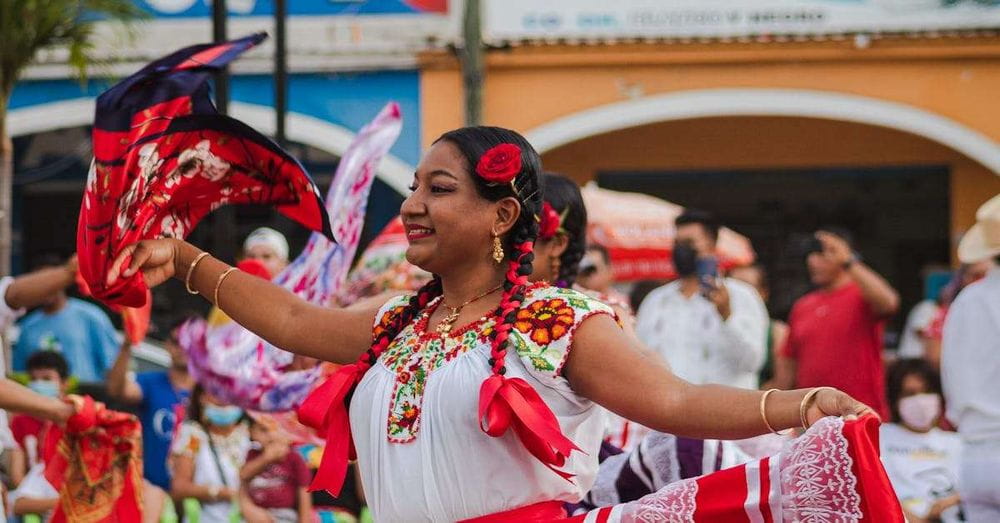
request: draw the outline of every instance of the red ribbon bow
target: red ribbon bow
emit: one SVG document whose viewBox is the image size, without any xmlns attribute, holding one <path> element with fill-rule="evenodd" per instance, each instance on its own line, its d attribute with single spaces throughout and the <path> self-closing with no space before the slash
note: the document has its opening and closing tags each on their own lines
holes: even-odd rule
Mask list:
<svg viewBox="0 0 1000 523">
<path fill-rule="evenodd" d="M 511 425 L 519 439 L 528 451 L 551 470 L 568 481 L 575 475 L 556 469 L 564 465 L 570 453 L 574 450 L 582 451 L 573 442 L 563 435 L 557 419 L 532 386 L 521 378 L 507 378 L 501 375 L 494 375 L 485 380 L 481 386 L 479 404 L 479 416 L 480 428 L 490 436 L 501 437 Z"/>
<path fill-rule="evenodd" d="M 341 367 L 324 382 L 310 393 L 297 410 L 298 418 L 301 423 L 314 429 L 327 440 L 318 472 L 309 488 L 310 491 L 325 490 L 335 497 L 339 495 L 343 485 L 349 460 L 357 459 L 351 434 L 347 403 L 347 398 L 362 378 L 366 370 L 356 363 Z"/>
</svg>

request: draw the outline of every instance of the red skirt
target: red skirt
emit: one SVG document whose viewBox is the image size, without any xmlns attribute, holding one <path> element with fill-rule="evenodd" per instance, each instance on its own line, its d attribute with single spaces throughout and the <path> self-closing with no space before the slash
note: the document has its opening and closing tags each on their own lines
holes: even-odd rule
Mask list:
<svg viewBox="0 0 1000 523">
<path fill-rule="evenodd" d="M 836 523 L 872 522 L 900 523 L 904 521 L 901 508 L 879 458 L 878 449 L 878 420 L 872 417 L 851 421 L 830 417 L 819 421 L 802 436 L 790 442 L 779 454 L 700 477 L 676 482 L 638 500 L 593 510 L 567 518 L 560 502 L 544 502 L 510 511 L 467 520 L 474 523 L 491 523 L 503 521 L 552 521 L 598 523 L 624 523 L 654 521 L 673 522 L 719 522 L 752 523 L 793 522 Z"/>
</svg>

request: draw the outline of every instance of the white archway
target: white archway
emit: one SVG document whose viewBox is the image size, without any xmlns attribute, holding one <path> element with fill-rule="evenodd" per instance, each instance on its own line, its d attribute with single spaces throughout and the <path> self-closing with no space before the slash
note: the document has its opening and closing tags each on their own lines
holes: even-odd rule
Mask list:
<svg viewBox="0 0 1000 523">
<path fill-rule="evenodd" d="M 954 120 L 910 105 L 854 95 L 812 90 L 723 88 L 689 91 L 657 95 L 587 109 L 539 126 L 526 133 L 526 137 L 540 153 L 584 138 L 631 127 L 665 121 L 724 116 L 784 116 L 817 118 L 853 122 L 896 129 L 928 138 L 962 153 L 1000 175 L 1000 143 Z"/>
<path fill-rule="evenodd" d="M 11 110 L 8 114 L 8 129 L 12 137 L 93 124 L 95 98 L 78 98 Z M 344 127 L 301 113 L 290 112 L 287 116 L 287 136 L 289 140 L 301 143 L 341 156 L 356 134 Z M 266 135 L 273 135 L 275 124 L 274 109 L 268 106 L 232 101 L 229 106 L 231 115 Z M 414 168 L 390 153 L 383 160 L 376 174 L 380 179 L 400 194 L 407 194 Z"/>
</svg>

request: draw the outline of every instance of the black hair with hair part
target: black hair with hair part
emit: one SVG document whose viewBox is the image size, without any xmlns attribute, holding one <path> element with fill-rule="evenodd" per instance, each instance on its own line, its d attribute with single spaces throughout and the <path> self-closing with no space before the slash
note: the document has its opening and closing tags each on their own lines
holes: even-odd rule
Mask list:
<svg viewBox="0 0 1000 523">
<path fill-rule="evenodd" d="M 34 353 L 29 357 L 26 363 L 26 368 L 29 373 L 35 370 L 55 370 L 59 375 L 61 379 L 65 380 L 69 377 L 70 373 L 68 364 L 66 360 L 60 353 L 50 350 L 42 350 Z"/>
<path fill-rule="evenodd" d="M 850 249 L 855 249 L 855 244 L 854 235 L 850 230 L 845 227 L 837 225 L 827 225 L 829 226 L 820 227 L 817 232 L 825 232 L 838 237 L 847 243 Z"/>
<path fill-rule="evenodd" d="M 899 359 L 891 365 L 888 370 L 886 383 L 887 387 L 887 395 L 892 419 L 896 421 L 900 420 L 898 408 L 898 403 L 901 398 L 903 385 L 907 376 L 914 375 L 918 376 L 926 383 L 929 393 L 942 394 L 942 388 L 939 374 L 928 361 L 920 358 Z"/>
<path fill-rule="evenodd" d="M 555 285 L 562 287 L 571 287 L 577 277 L 580 263 L 584 256 L 587 249 L 586 238 L 587 213 L 579 186 L 567 177 L 553 173 L 544 173 L 541 178 L 541 184 L 544 201 L 548 202 L 556 212 L 564 217 L 561 224 L 569 243 L 560 257 L 559 273 L 556 278 Z"/>
<path fill-rule="evenodd" d="M 466 161 L 466 167 L 480 196 L 494 202 L 507 197 L 516 197 L 521 204 L 521 211 L 517 222 L 504 240 L 504 249 L 508 259 L 514 259 L 516 251 L 515 246 L 526 238 L 525 232 L 532 229 L 531 242 L 537 234 L 537 225 L 534 218 L 541 212 L 540 176 L 541 170 L 541 161 L 539 155 L 525 138 L 516 132 L 499 127 L 477 126 L 460 128 L 443 134 L 433 143 L 448 142 L 455 146 Z M 486 152 L 494 147 L 503 144 L 513 144 L 521 149 L 521 170 L 513 181 L 513 190 L 511 184 L 489 184 L 475 172 L 479 160 Z"/>
<path fill-rule="evenodd" d="M 702 226 L 713 242 L 717 242 L 721 225 L 716 217 L 710 212 L 697 209 L 685 209 L 675 220 L 675 227 L 691 224 L 698 224 Z"/>
<path fill-rule="evenodd" d="M 595 243 L 590 243 L 585 247 L 585 252 L 597 252 L 603 259 L 606 264 L 611 264 L 611 260 L 609 251 L 602 245 Z"/>
</svg>

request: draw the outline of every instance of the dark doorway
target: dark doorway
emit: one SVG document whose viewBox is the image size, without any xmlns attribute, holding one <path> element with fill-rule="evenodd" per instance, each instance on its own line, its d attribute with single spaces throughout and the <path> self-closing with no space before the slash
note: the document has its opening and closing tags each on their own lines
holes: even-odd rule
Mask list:
<svg viewBox="0 0 1000 523">
<path fill-rule="evenodd" d="M 599 186 L 615 190 L 641 192 L 654 195 L 684 206 L 703 209 L 715 213 L 724 224 L 750 238 L 760 261 L 768 271 L 772 282 L 771 311 L 776 317 L 785 317 L 795 299 L 809 290 L 801 247 L 812 232 L 823 226 L 836 225 L 853 232 L 857 249 L 868 263 L 895 286 L 902 298 L 901 312 L 893 319 L 891 331 L 898 332 L 911 306 L 923 298 L 922 270 L 925 266 L 949 264 L 949 170 L 943 166 L 899 166 L 901 167 L 786 169 L 727 171 L 619 171 L 598 173 Z"/>
</svg>

